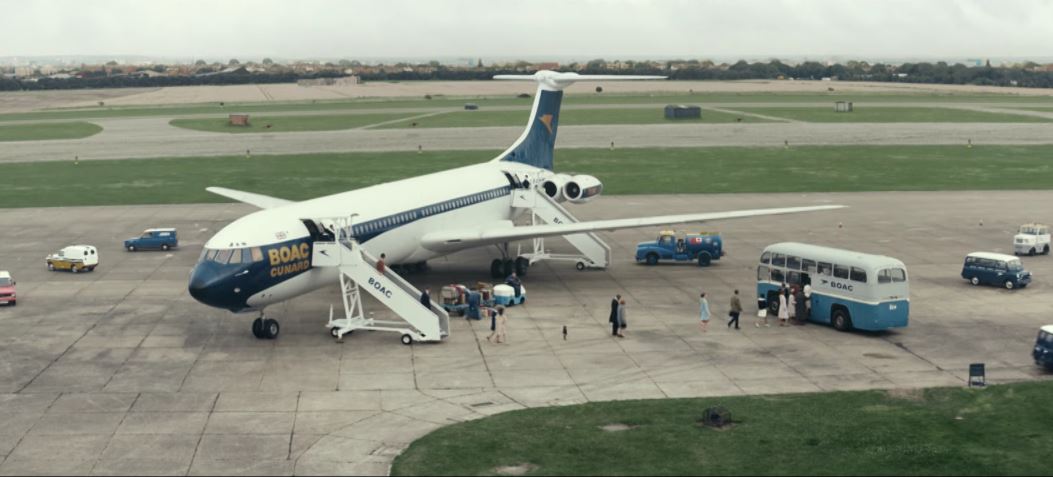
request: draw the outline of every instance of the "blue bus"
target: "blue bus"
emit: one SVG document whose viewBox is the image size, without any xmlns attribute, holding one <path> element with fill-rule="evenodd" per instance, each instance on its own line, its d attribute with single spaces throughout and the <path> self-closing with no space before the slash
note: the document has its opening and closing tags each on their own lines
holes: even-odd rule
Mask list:
<svg viewBox="0 0 1053 477">
<path fill-rule="evenodd" d="M 779 305 L 778 294 L 783 284 L 801 287 L 810 284 L 811 306 L 809 321 L 831 325 L 840 331 L 857 330 L 876 331 L 907 326 L 909 311 L 909 285 L 905 264 L 894 258 L 808 244 L 786 242 L 771 245 L 764 249 L 757 270 L 758 306 L 772 314 L 777 314 Z"/>
</svg>

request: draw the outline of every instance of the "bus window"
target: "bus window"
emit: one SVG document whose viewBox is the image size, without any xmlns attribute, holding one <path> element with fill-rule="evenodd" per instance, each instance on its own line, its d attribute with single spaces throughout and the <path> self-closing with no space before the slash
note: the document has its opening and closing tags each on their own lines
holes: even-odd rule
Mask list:
<svg viewBox="0 0 1053 477">
<path fill-rule="evenodd" d="M 878 283 L 881 284 L 887 283 L 891 283 L 891 269 L 884 269 L 879 271 L 878 276 Z"/>
<path fill-rule="evenodd" d="M 760 262 L 764 264 L 770 264 L 771 254 L 770 252 L 764 252 L 760 258 Z"/>
<path fill-rule="evenodd" d="M 781 267 L 785 266 L 786 260 L 786 255 L 776 253 L 773 256 L 771 265 Z"/>
<path fill-rule="evenodd" d="M 823 262 L 818 262 L 817 266 L 818 274 L 823 275 L 830 276 L 832 272 L 832 264 Z"/>
<path fill-rule="evenodd" d="M 801 262 L 802 266 L 801 268 L 803 272 L 808 273 L 814 273 L 816 269 L 816 263 L 814 260 L 806 259 L 802 259 Z"/>
<path fill-rule="evenodd" d="M 865 270 L 855 267 L 851 267 L 850 274 L 850 280 L 865 283 L 867 282 L 867 274 Z"/>
<path fill-rule="evenodd" d="M 848 267 L 838 265 L 834 265 L 834 278 L 847 279 L 849 278 L 849 271 Z"/>
<path fill-rule="evenodd" d="M 897 268 L 890 270 L 891 276 L 893 282 L 905 282 L 907 279 L 905 270 Z"/>
<path fill-rule="evenodd" d="M 769 272 L 769 268 L 765 266 L 758 266 L 757 271 L 757 279 L 766 281 L 769 280 L 770 276 Z"/>
<path fill-rule="evenodd" d="M 789 271 L 787 274 L 787 283 L 796 285 L 801 283 L 801 279 L 800 272 L 796 271 Z"/>
<path fill-rule="evenodd" d="M 791 256 L 787 256 L 786 261 L 786 267 L 793 270 L 800 270 L 801 266 L 801 260 L 799 257 Z"/>
<path fill-rule="evenodd" d="M 784 281 L 784 278 L 782 270 L 773 268 L 772 270 L 771 268 L 771 280 L 776 282 L 780 282 L 780 283 Z"/>
</svg>

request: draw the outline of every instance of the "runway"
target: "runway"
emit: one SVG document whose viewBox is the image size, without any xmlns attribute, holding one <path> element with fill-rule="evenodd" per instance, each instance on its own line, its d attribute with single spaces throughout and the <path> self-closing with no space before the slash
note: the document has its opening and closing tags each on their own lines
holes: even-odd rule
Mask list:
<svg viewBox="0 0 1053 477">
<path fill-rule="evenodd" d="M 0 163 L 81 160 L 204 156 L 258 154 L 287 154 L 339 152 L 415 151 L 420 147 L 426 150 L 500 150 L 511 144 L 522 132 L 522 126 L 503 127 L 394 129 L 355 129 L 339 131 L 244 134 L 224 134 L 193 131 L 169 126 L 166 118 L 123 118 L 91 120 L 105 128 L 102 133 L 84 139 L 6 142 L 0 150 Z M 970 141 L 975 145 L 1032 145 L 1053 143 L 1053 123 L 795 123 L 748 123 L 720 124 L 563 126 L 559 130 L 558 148 L 610 148 L 612 141 L 616 147 L 629 148 L 735 146 L 740 147 L 767 147 L 793 145 L 962 145 Z"/>
</svg>

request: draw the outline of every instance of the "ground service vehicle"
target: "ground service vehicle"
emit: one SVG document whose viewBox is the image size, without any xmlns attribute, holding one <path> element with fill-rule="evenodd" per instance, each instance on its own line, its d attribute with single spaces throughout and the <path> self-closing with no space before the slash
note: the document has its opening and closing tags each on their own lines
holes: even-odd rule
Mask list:
<svg viewBox="0 0 1053 477">
<path fill-rule="evenodd" d="M 139 250 L 160 250 L 167 251 L 178 246 L 177 231 L 173 228 L 157 228 L 145 230 L 141 236 L 130 238 L 124 241 L 124 248 L 131 252 Z"/>
<path fill-rule="evenodd" d="M 808 283 L 811 287 L 811 312 L 808 319 L 814 322 L 828 324 L 843 332 L 852 329 L 876 331 L 907 326 L 910 306 L 908 276 L 903 262 L 890 257 L 800 243 L 786 242 L 771 245 L 764 249 L 757 270 L 758 305 L 777 315 L 779 305 L 778 294 L 783 284 L 802 287 Z"/>
<path fill-rule="evenodd" d="M 99 258 L 97 250 L 94 246 L 86 245 L 74 245 L 63 248 L 57 252 L 46 257 L 46 264 L 48 269 L 52 271 L 59 270 L 68 270 L 74 273 L 85 271 L 94 271 L 99 262 Z"/>
<path fill-rule="evenodd" d="M 1047 368 L 1053 370 L 1053 325 L 1047 325 L 1040 328 L 1033 351 L 1033 357 L 1036 364 Z"/>
<path fill-rule="evenodd" d="M 6 304 L 12 306 L 16 306 L 16 292 L 15 287 L 16 283 L 7 271 L 0 271 L 0 304 Z"/>
<path fill-rule="evenodd" d="M 1019 255 L 1025 254 L 1031 256 L 1038 254 L 1050 254 L 1050 248 L 1051 236 L 1049 226 L 1042 224 L 1031 223 L 1020 226 L 1018 232 L 1014 237 L 1014 254 Z"/>
<path fill-rule="evenodd" d="M 722 240 L 719 234 L 702 233 L 698 234 L 686 234 L 678 239 L 674 231 L 662 231 L 654 242 L 642 242 L 638 244 L 635 258 L 637 262 L 644 262 L 649 265 L 654 265 L 663 260 L 683 261 L 695 261 L 700 266 L 709 266 L 713 260 L 719 260 L 724 254 L 722 247 Z"/>
<path fill-rule="evenodd" d="M 961 276 L 974 285 L 987 284 L 1003 286 L 1007 289 L 1011 289 L 1019 287 L 1026 287 L 1031 281 L 1032 277 L 1030 272 L 1025 270 L 1020 259 L 1014 256 L 996 253 L 980 252 L 973 252 L 966 257 Z"/>
</svg>

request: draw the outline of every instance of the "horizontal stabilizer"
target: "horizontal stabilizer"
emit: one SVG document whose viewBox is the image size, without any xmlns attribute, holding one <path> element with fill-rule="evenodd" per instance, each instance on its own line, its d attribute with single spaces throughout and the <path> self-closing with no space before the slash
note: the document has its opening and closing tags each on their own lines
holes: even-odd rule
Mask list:
<svg viewBox="0 0 1053 477">
<path fill-rule="evenodd" d="M 583 81 L 616 81 L 639 80 L 653 80 L 666 79 L 666 76 L 632 75 L 583 75 L 573 72 L 558 72 L 547 70 L 541 70 L 532 75 L 495 75 L 492 79 L 499 80 L 519 80 L 534 81 L 538 82 L 541 86 L 550 90 L 561 90 L 576 82 Z"/>
<path fill-rule="evenodd" d="M 232 199 L 236 201 L 252 205 L 262 209 L 269 209 L 292 203 L 293 201 L 253 193 L 218 187 L 206 187 L 208 192 Z"/>
<path fill-rule="evenodd" d="M 761 209 L 637 218 L 603 220 L 561 224 L 514 226 L 511 222 L 503 221 L 486 226 L 460 230 L 449 230 L 426 234 L 421 240 L 422 245 L 430 250 L 441 251 L 445 249 L 462 248 L 466 245 L 479 246 L 532 238 L 567 235 L 588 232 L 605 231 L 662 225 L 776 215 L 828 210 L 844 208 L 841 204 L 803 207 Z"/>
</svg>

